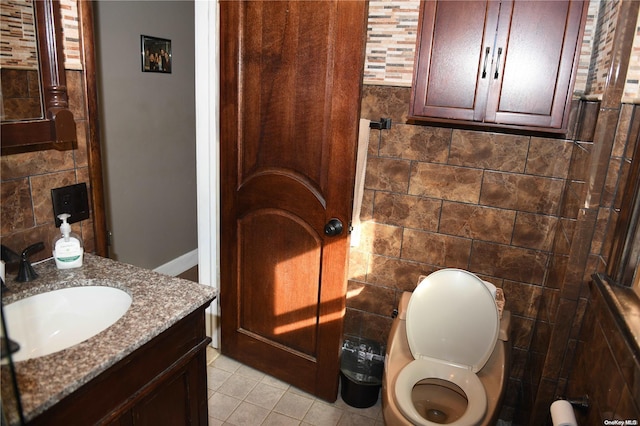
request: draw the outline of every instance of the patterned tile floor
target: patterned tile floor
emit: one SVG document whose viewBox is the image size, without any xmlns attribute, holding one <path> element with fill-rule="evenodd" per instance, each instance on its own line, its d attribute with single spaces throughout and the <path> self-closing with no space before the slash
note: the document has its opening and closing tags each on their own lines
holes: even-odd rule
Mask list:
<svg viewBox="0 0 640 426">
<path fill-rule="evenodd" d="M 308 426 L 344 426 L 348 425 L 359 426 L 384 426 L 381 410 L 380 400 L 372 407 L 365 409 L 350 407 L 339 396 L 335 403 L 328 403 L 265 374 L 218 353 L 215 349 L 208 348 L 207 355 L 208 397 L 209 426 L 231 425 L 242 426 L 264 425 L 275 426 L 303 425 Z"/>
</svg>

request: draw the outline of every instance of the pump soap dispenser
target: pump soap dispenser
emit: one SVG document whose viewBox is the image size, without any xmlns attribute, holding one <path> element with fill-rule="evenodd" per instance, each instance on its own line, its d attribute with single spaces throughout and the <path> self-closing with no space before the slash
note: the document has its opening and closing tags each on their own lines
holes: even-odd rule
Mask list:
<svg viewBox="0 0 640 426">
<path fill-rule="evenodd" d="M 53 244 L 53 256 L 58 269 L 68 269 L 80 267 L 82 266 L 83 258 L 83 247 L 82 242 L 79 236 L 71 231 L 71 227 L 66 220 L 71 216 L 68 213 L 64 213 L 57 216 L 62 222 L 60 227 L 61 235 L 54 239 Z"/>
</svg>

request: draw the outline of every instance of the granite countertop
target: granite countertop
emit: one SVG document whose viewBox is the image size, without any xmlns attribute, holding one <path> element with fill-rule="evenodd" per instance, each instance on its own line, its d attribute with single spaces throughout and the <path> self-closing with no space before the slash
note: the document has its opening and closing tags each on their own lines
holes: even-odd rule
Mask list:
<svg viewBox="0 0 640 426">
<path fill-rule="evenodd" d="M 83 267 L 74 269 L 57 270 L 52 259 L 33 267 L 39 276 L 36 280 L 26 283 L 15 282 L 13 277 L 7 277 L 7 286 L 11 289 L 3 294 L 2 303 L 6 305 L 29 296 L 63 288 L 77 286 L 104 285 L 122 289 L 132 297 L 132 303 L 128 311 L 112 326 L 93 337 L 67 349 L 49 355 L 14 363 L 15 367 L 25 420 L 33 419 L 115 364 L 198 308 L 208 305 L 217 295 L 216 289 L 193 282 L 169 276 L 97 256 L 85 253 Z M 2 393 L 3 409 L 11 424 L 18 421 L 18 414 L 9 403 L 12 399 L 10 371 L 8 365 L 2 365 Z"/>
</svg>

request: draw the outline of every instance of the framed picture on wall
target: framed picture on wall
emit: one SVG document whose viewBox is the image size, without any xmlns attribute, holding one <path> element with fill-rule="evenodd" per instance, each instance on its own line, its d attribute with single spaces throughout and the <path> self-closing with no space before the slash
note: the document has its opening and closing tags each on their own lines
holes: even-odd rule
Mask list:
<svg viewBox="0 0 640 426">
<path fill-rule="evenodd" d="M 142 72 L 171 73 L 172 67 L 172 61 L 171 40 L 143 35 L 141 35 Z"/>
</svg>

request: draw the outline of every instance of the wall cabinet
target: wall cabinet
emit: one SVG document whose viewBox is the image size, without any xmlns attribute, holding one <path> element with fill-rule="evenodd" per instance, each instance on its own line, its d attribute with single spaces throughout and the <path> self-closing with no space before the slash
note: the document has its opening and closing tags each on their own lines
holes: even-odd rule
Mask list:
<svg viewBox="0 0 640 426">
<path fill-rule="evenodd" d="M 418 42 L 410 111 L 411 119 L 420 120 L 544 130 L 548 132 L 566 132 L 568 115 L 589 1 L 539 1 L 523 0 L 483 1 L 442 1 L 421 1 Z"/>
</svg>

